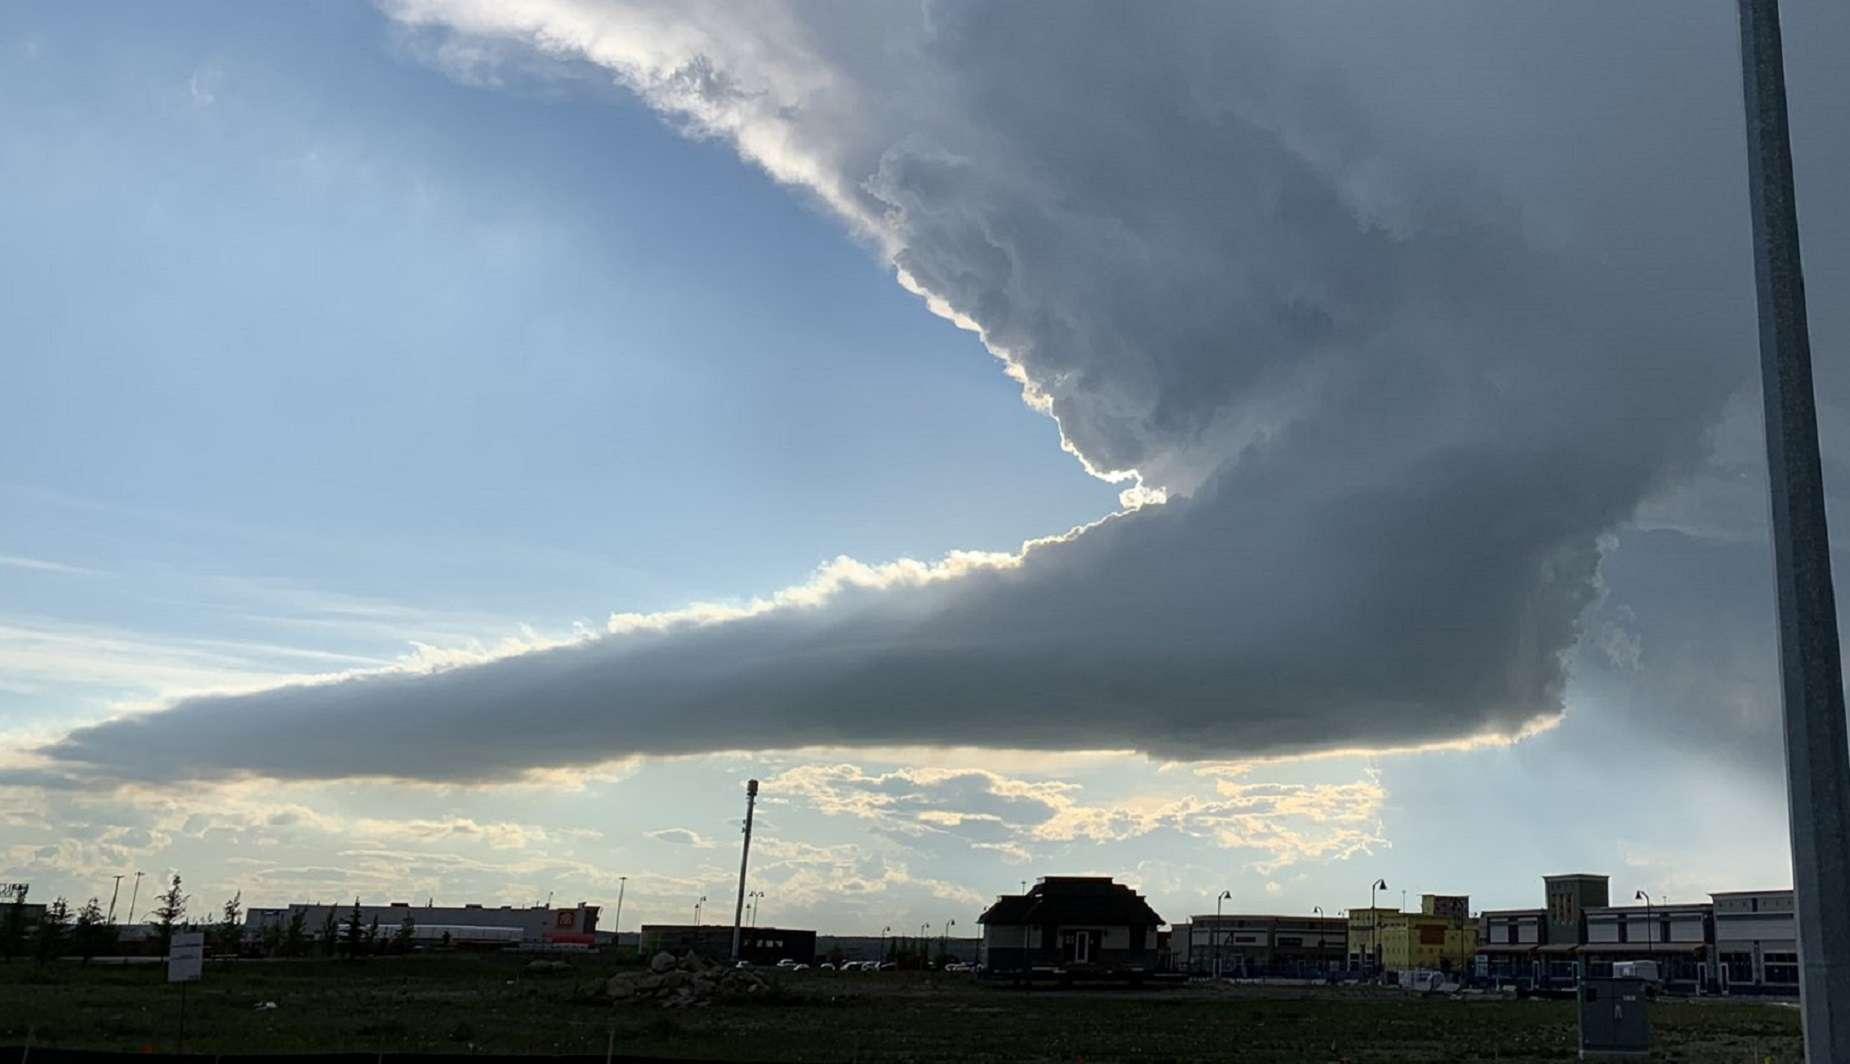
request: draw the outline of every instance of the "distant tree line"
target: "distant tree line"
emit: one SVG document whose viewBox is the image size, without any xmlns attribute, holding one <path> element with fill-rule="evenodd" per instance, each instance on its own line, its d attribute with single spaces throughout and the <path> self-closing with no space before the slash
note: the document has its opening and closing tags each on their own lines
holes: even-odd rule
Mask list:
<svg viewBox="0 0 1850 1064">
<path fill-rule="evenodd" d="M 240 890 L 224 902 L 217 920 L 207 926 L 188 922 L 187 913 L 191 896 L 184 891 L 182 877 L 176 872 L 149 911 L 148 925 L 159 956 L 169 954 L 174 934 L 194 930 L 205 931 L 214 954 L 233 956 L 250 953 L 276 957 L 304 957 L 317 955 L 358 960 L 371 955 L 408 953 L 414 946 L 416 924 L 408 913 L 390 933 L 382 933 L 377 915 L 364 921 L 361 902 L 357 895 L 343 922 L 331 906 L 316 934 L 306 926 L 304 909 L 294 909 L 285 923 L 267 923 L 254 940 L 247 938 Z M 0 960 L 30 957 L 43 964 L 60 957 L 75 955 L 87 963 L 94 957 L 116 953 L 122 944 L 120 928 L 110 922 L 96 896 L 74 910 L 62 895 L 44 907 L 35 924 L 27 919 L 26 893 L 21 889 L 0 915 Z M 447 932 L 441 945 L 450 944 Z"/>
</svg>

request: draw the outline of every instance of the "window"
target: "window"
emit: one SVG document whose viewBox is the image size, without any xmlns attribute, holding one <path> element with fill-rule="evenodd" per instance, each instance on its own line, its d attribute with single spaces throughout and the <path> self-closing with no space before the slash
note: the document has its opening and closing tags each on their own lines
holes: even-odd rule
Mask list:
<svg viewBox="0 0 1850 1064">
<path fill-rule="evenodd" d="M 1621 918 L 1617 925 L 1617 941 L 1623 943 L 1628 941 L 1629 919 Z"/>
<path fill-rule="evenodd" d="M 1798 954 L 1789 952 L 1769 952 L 1764 954 L 1764 981 L 1769 984 L 1795 985 L 1799 982 L 1798 967 Z"/>
</svg>

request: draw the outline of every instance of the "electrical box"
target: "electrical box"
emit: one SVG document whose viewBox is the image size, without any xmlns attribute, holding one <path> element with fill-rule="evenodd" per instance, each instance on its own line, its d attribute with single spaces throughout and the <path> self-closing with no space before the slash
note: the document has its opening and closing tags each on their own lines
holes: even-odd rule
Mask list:
<svg viewBox="0 0 1850 1064">
<path fill-rule="evenodd" d="M 1649 1054 L 1651 1031 L 1647 1009 L 1646 981 L 1638 978 L 1588 979 L 1580 983 L 1577 993 L 1579 1014 L 1580 1060 L 1605 1060 L 1643 1059 Z"/>
</svg>

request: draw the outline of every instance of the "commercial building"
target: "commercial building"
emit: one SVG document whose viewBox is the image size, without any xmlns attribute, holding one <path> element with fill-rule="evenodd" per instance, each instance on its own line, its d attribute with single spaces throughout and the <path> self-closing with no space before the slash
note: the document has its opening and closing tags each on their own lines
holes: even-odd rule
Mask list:
<svg viewBox="0 0 1850 1064">
<path fill-rule="evenodd" d="M 1796 918 L 1792 890 L 1712 892 L 1717 988 L 1728 994 L 1757 993 L 1797 994 L 1799 979 Z"/>
<path fill-rule="evenodd" d="M 1660 979 L 1668 986 L 1703 987 L 1711 982 L 1711 955 L 1714 936 L 1712 903 L 1692 903 L 1594 907 L 1585 911 L 1586 937 L 1578 952 L 1585 977 L 1610 977 L 1614 962 L 1647 960 L 1657 962 Z"/>
<path fill-rule="evenodd" d="M 1335 971 L 1343 967 L 1348 929 L 1343 918 L 1260 914 L 1203 914 L 1172 928 L 1171 943 L 1175 966 L 1197 974 L 1216 974 L 1238 977 L 1310 977 Z"/>
<path fill-rule="evenodd" d="M 1478 947 L 1479 929 L 1469 912 L 1469 896 L 1425 894 L 1420 913 L 1397 913 L 1381 927 L 1379 963 L 1384 970 L 1397 972 L 1434 971 L 1460 974 L 1469 970 Z"/>
<path fill-rule="evenodd" d="M 983 928 L 983 962 L 990 973 L 1046 973 L 1063 975 L 1136 976 L 1157 970 L 1159 930 L 1163 921 L 1139 893 L 1106 877 L 1051 876 L 1042 878 L 1024 895 L 1003 895 L 978 918 Z"/>
<path fill-rule="evenodd" d="M 729 959 L 732 955 L 732 926 L 727 924 L 675 925 L 644 925 L 640 929 L 640 947 L 644 957 L 665 951 L 678 956 L 690 952 L 708 959 Z M 740 959 L 757 965 L 774 965 L 781 960 L 788 959 L 803 963 L 814 963 L 817 956 L 817 933 L 813 930 L 770 927 L 741 928 Z"/>
<path fill-rule="evenodd" d="M 1649 960 L 1657 963 L 1662 981 L 1671 988 L 1706 989 L 1716 986 L 1715 949 L 1719 915 L 1715 903 L 1610 905 L 1608 876 L 1589 874 L 1544 876 L 1545 909 L 1487 911 L 1481 914 L 1482 938 L 1477 947 L 1475 972 L 1479 977 L 1541 989 L 1567 989 L 1584 977 L 1608 976 L 1616 962 Z"/>
<path fill-rule="evenodd" d="M 446 943 L 458 947 L 589 948 L 594 944 L 599 907 L 582 903 L 569 909 L 546 906 L 419 906 L 397 901 L 388 905 L 358 905 L 362 925 L 370 928 L 376 920 L 380 935 L 392 937 L 409 919 L 413 941 L 422 944 Z M 344 935 L 355 905 L 294 904 L 284 907 L 251 907 L 246 910 L 245 936 L 258 938 L 270 927 L 283 931 L 300 913 L 302 926 L 310 936 L 320 936 L 331 917 L 338 934 Z"/>
<path fill-rule="evenodd" d="M 1475 960 L 1475 976 L 1503 983 L 1539 982 L 1541 975 L 1536 949 L 1547 941 L 1547 909 L 1485 910 L 1479 917 L 1480 934 Z"/>
<path fill-rule="evenodd" d="M 1392 928 L 1403 915 L 1397 908 L 1379 907 L 1362 907 L 1349 909 L 1346 916 L 1346 961 L 1349 969 L 1365 972 L 1376 972 L 1383 969 L 1383 933 Z"/>
</svg>

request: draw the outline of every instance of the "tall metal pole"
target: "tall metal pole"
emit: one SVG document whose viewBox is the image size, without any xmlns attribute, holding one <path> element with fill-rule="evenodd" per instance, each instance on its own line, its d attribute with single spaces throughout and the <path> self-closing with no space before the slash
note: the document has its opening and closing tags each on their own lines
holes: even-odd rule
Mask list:
<svg viewBox="0 0 1850 1064">
<path fill-rule="evenodd" d="M 620 951 L 621 941 L 621 913 L 627 879 L 627 876 L 619 876 L 619 892 L 613 926 L 613 941 L 616 948 Z"/>
<path fill-rule="evenodd" d="M 1803 1025 L 1808 1060 L 1850 1061 L 1850 899 L 1842 888 L 1850 878 L 1850 735 L 1847 730 L 1798 230 L 1777 0 L 1739 0 L 1744 99 L 1779 628 L 1779 643 Z"/>
<path fill-rule="evenodd" d="M 756 779 L 749 779 L 747 785 L 747 809 L 742 831 L 743 836 L 740 869 L 731 946 L 731 957 L 735 962 L 740 959 L 742 919 L 747 880 L 747 875 L 753 816 L 759 783 Z"/>
<path fill-rule="evenodd" d="M 141 871 L 136 871 L 132 888 L 131 902 L 128 919 L 130 925 L 134 924 L 134 915 L 138 893 L 139 884 L 145 873 Z"/>
<path fill-rule="evenodd" d="M 121 874 L 114 875 L 114 882 L 111 901 L 106 922 L 111 925 L 114 925 L 116 908 L 119 895 L 120 880 L 125 877 Z"/>
</svg>

